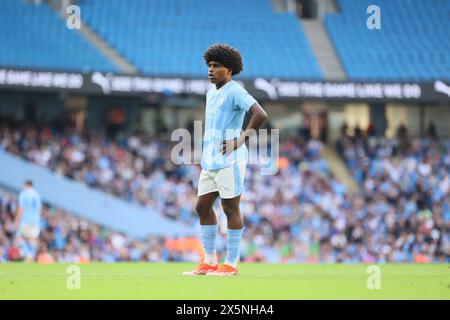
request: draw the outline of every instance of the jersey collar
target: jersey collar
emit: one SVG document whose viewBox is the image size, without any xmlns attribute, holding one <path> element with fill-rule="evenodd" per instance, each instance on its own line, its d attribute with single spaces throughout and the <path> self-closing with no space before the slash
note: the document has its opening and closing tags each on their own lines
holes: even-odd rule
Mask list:
<svg viewBox="0 0 450 320">
<path fill-rule="evenodd" d="M 215 86 L 212 88 L 214 88 L 214 92 L 216 93 L 221 92 L 222 89 L 228 86 L 233 82 L 235 81 L 233 80 L 231 80 L 228 82 L 220 88 L 218 89 L 217 90 Z"/>
</svg>

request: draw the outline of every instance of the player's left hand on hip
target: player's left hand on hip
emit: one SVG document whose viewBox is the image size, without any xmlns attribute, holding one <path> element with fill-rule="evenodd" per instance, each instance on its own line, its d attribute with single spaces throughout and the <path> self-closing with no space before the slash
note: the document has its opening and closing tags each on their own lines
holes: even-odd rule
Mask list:
<svg viewBox="0 0 450 320">
<path fill-rule="evenodd" d="M 221 153 L 223 155 L 229 155 L 230 153 L 238 148 L 239 148 L 239 139 L 237 138 L 229 140 L 224 140 L 222 144 L 222 148 Z"/>
</svg>

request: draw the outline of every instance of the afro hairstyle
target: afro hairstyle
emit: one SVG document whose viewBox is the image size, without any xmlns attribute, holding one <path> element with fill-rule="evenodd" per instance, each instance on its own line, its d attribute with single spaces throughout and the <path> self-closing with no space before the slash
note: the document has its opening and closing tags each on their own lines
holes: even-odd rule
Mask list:
<svg viewBox="0 0 450 320">
<path fill-rule="evenodd" d="M 225 67 L 232 70 L 232 76 L 239 74 L 243 69 L 243 63 L 240 52 L 236 49 L 228 45 L 224 44 L 216 44 L 211 46 L 210 46 L 204 54 L 204 59 L 207 65 L 212 61 L 216 61 Z"/>
</svg>

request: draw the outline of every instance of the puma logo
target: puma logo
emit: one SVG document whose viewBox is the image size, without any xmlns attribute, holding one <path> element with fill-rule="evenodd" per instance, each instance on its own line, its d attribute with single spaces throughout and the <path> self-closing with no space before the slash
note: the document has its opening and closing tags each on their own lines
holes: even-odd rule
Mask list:
<svg viewBox="0 0 450 320">
<path fill-rule="evenodd" d="M 445 94 L 449 96 L 450 98 L 450 86 L 441 81 L 435 81 L 434 86 L 434 88 L 436 92 L 440 92 Z"/>
<path fill-rule="evenodd" d="M 274 100 L 278 98 L 278 95 L 276 87 L 273 84 L 262 78 L 256 78 L 254 82 L 254 84 L 256 88 L 265 92 L 266 92 L 271 99 Z"/>
<path fill-rule="evenodd" d="M 92 82 L 98 85 L 102 88 L 103 93 L 108 94 L 111 92 L 111 88 L 110 81 L 108 77 L 99 72 L 94 72 L 91 77 Z"/>
</svg>

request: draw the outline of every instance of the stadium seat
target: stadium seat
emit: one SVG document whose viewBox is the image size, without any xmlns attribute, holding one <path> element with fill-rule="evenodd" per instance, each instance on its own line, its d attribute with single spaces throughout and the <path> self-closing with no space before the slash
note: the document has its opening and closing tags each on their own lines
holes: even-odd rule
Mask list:
<svg viewBox="0 0 450 320">
<path fill-rule="evenodd" d="M 110 45 L 135 64 L 142 73 L 175 76 L 205 76 L 205 69 L 202 54 L 210 45 L 219 42 L 227 43 L 240 49 L 244 59 L 244 71 L 241 78 L 249 78 L 260 76 L 289 78 L 322 79 L 322 75 L 315 58 L 308 44 L 300 23 L 294 14 L 273 12 L 269 0 L 229 1 L 174 0 L 162 1 L 138 0 L 129 1 L 121 0 L 102 1 L 96 0 L 87 0 L 82 2 L 83 19 L 106 40 Z M 219 7 L 222 16 L 227 18 L 214 18 Z"/>
<path fill-rule="evenodd" d="M 432 1 L 412 0 L 405 1 L 401 0 L 379 0 L 375 2 L 381 9 L 381 30 L 369 30 L 366 25 L 366 20 L 369 16 L 366 12 L 367 8 L 374 1 L 366 0 L 337 0 L 339 12 L 326 14 L 325 25 L 343 66 L 349 77 L 355 80 L 403 80 L 430 81 L 436 79 L 450 79 L 450 61 L 448 57 L 450 50 L 450 23 L 448 17 L 450 10 L 450 1 L 430 0 Z M 360 65 L 362 69 L 356 69 L 354 65 Z"/>
<path fill-rule="evenodd" d="M 88 72 L 93 70 L 106 71 L 118 71 L 115 66 L 75 30 L 68 29 L 65 21 L 61 18 L 45 3 L 37 5 L 17 0 L 2 0 L 2 10 L 0 10 L 0 42 L 2 46 L 0 53 L 0 65 L 9 67 L 51 69 L 74 70 Z"/>
</svg>

